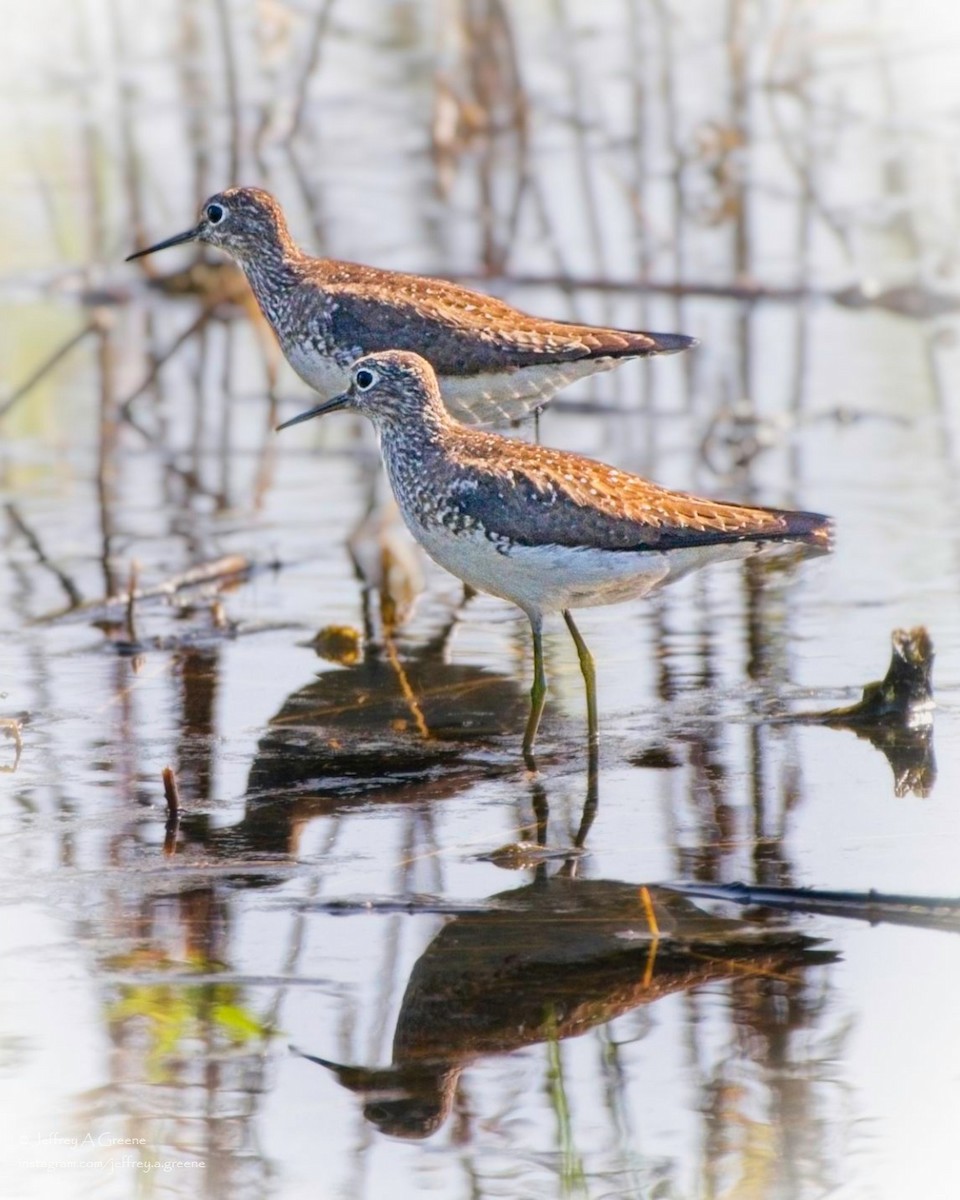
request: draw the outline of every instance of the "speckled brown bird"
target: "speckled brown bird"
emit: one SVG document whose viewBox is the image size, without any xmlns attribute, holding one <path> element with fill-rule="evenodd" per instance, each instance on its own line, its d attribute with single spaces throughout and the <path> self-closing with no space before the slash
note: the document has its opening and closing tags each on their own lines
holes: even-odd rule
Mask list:
<svg viewBox="0 0 960 1200">
<path fill-rule="evenodd" d="M 446 281 L 307 255 L 292 240 L 281 207 L 270 194 L 257 188 L 237 187 L 216 194 L 206 202 L 196 227 L 129 256 L 128 261 L 181 243 L 202 242 L 226 251 L 240 266 L 290 365 L 304 381 L 327 399 L 348 386 L 350 365 L 363 354 L 392 349 L 413 350 L 428 359 L 436 372 L 444 401 L 454 415 L 470 425 L 518 420 L 544 407 L 556 392 L 577 379 L 612 368 L 628 359 L 685 350 L 697 342 L 686 335 L 634 332 L 553 321 L 528 315 L 500 300 Z"/>
<path fill-rule="evenodd" d="M 744 557 L 790 542 L 825 551 L 831 547 L 831 521 L 820 514 L 723 503 L 665 489 L 641 478 L 577 454 L 549 449 L 462 425 L 445 410 L 434 371 L 424 359 L 410 352 L 392 351 L 362 357 L 351 368 L 349 390 L 286 422 L 280 429 L 338 409 L 357 409 L 375 424 L 388 477 L 401 514 L 414 537 L 435 561 L 472 587 L 512 601 L 526 613 L 533 632 L 534 680 L 523 749 L 529 762 L 546 696 L 541 631 L 545 615 L 562 613 L 576 645 L 586 686 L 590 745 L 595 746 L 598 734 L 594 662 L 573 620 L 570 610 L 640 597 L 706 563 Z"/>
</svg>

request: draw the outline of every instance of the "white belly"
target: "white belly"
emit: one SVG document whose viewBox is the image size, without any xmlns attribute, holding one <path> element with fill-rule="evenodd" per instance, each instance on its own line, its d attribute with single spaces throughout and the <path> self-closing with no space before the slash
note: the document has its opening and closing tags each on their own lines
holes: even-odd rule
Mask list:
<svg viewBox="0 0 960 1200">
<path fill-rule="evenodd" d="M 552 546 L 530 547 L 516 546 L 502 555 L 491 542 L 476 534 L 455 534 L 433 527 L 429 530 L 411 526 L 414 535 L 435 562 L 473 587 L 515 603 L 529 615 L 557 613 L 564 610 L 611 604 L 647 595 L 654 589 L 708 563 L 750 557 L 771 545 L 747 542 L 661 551 L 612 551 Z"/>
<path fill-rule="evenodd" d="M 500 553 L 492 542 L 475 533 L 453 534 L 443 529 L 432 528 L 428 531 L 417 528 L 412 531 L 429 555 L 440 565 L 475 588 L 513 602 L 529 614 L 558 612 L 564 609 L 613 603 L 645 594 L 670 574 L 670 565 L 662 553 L 629 554 L 582 549 L 572 550 L 557 546 L 515 547 L 507 553 Z"/>
<path fill-rule="evenodd" d="M 308 346 L 295 346 L 288 350 L 286 355 L 288 362 L 301 379 L 317 392 L 325 401 L 346 391 L 350 382 L 350 371 L 348 367 L 342 367 L 332 358 L 321 356 L 317 350 Z"/>
</svg>

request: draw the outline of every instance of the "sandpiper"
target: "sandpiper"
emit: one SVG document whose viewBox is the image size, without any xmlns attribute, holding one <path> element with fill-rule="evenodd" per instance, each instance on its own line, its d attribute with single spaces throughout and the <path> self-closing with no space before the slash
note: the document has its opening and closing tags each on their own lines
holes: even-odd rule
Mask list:
<svg viewBox="0 0 960 1200">
<path fill-rule="evenodd" d="M 450 416 L 443 405 L 435 372 L 423 358 L 410 352 L 390 351 L 364 356 L 352 366 L 348 390 L 284 423 L 279 429 L 340 409 L 356 409 L 374 422 L 393 495 L 410 532 L 436 562 L 474 588 L 514 602 L 528 617 L 533 633 L 534 677 L 523 749 L 529 765 L 546 695 L 542 647 L 543 617 L 561 612 L 575 642 L 586 687 L 589 745 L 595 748 L 598 738 L 594 661 L 571 615 L 571 609 L 618 602 L 643 595 L 707 563 L 746 556 L 787 542 L 829 550 L 832 530 L 830 519 L 822 515 L 713 501 L 670 490 L 594 460 L 467 427 Z"/>
<path fill-rule="evenodd" d="M 244 271 L 263 314 L 272 327 L 288 362 L 303 380 L 327 399 L 347 387 L 351 363 L 366 353 L 392 349 L 413 350 L 429 359 L 437 375 L 443 398 L 453 414 L 470 425 L 514 421 L 542 409 L 559 389 L 582 377 L 610 369 L 627 359 L 681 351 L 695 345 L 696 339 L 684 335 L 636 332 L 551 321 L 525 314 L 502 301 L 447 281 L 306 255 L 291 238 L 281 207 L 270 194 L 257 188 L 234 187 L 209 197 L 196 227 L 129 256 L 127 261 L 179 244 L 196 241 L 216 246 L 231 256 Z"/>
</svg>

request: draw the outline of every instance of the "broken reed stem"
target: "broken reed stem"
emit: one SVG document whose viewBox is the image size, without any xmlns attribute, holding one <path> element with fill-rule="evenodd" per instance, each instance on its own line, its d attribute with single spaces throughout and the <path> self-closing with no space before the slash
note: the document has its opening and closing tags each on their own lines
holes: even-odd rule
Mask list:
<svg viewBox="0 0 960 1200">
<path fill-rule="evenodd" d="M 181 812 L 179 789 L 174 769 L 168 765 L 162 769 L 162 778 L 167 808 L 167 818 L 165 826 L 165 835 L 163 851 L 165 857 L 170 857 L 175 853 Z"/>
<path fill-rule="evenodd" d="M 135 619 L 135 607 L 138 591 L 139 563 L 134 559 L 130 566 L 126 612 L 126 622 L 128 639 L 132 646 L 138 642 Z"/>
<path fill-rule="evenodd" d="M 164 849 L 167 854 L 172 853 L 175 842 L 181 814 L 180 795 L 175 771 L 172 767 L 168 766 L 162 769 L 162 780 L 167 807 L 166 836 Z"/>
</svg>

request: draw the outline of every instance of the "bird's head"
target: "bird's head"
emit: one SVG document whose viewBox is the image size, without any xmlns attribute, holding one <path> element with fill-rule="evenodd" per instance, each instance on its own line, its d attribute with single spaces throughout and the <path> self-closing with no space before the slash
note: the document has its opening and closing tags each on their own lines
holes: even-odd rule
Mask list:
<svg viewBox="0 0 960 1200">
<path fill-rule="evenodd" d="M 268 192 L 253 187 L 234 187 L 213 195 L 203 204 L 197 226 L 128 256 L 127 262 L 176 245 L 195 242 L 216 246 L 241 263 L 255 255 L 266 253 L 273 247 L 285 248 L 291 244 L 285 220 L 279 204 Z"/>
<path fill-rule="evenodd" d="M 447 419 L 435 373 L 427 360 L 412 352 L 392 350 L 367 355 L 357 360 L 351 367 L 349 387 L 345 392 L 306 411 L 278 426 L 279 430 L 340 409 L 352 409 L 368 417 L 380 431 L 393 426 L 416 427 L 424 423 L 431 424 L 443 423 Z"/>
</svg>

